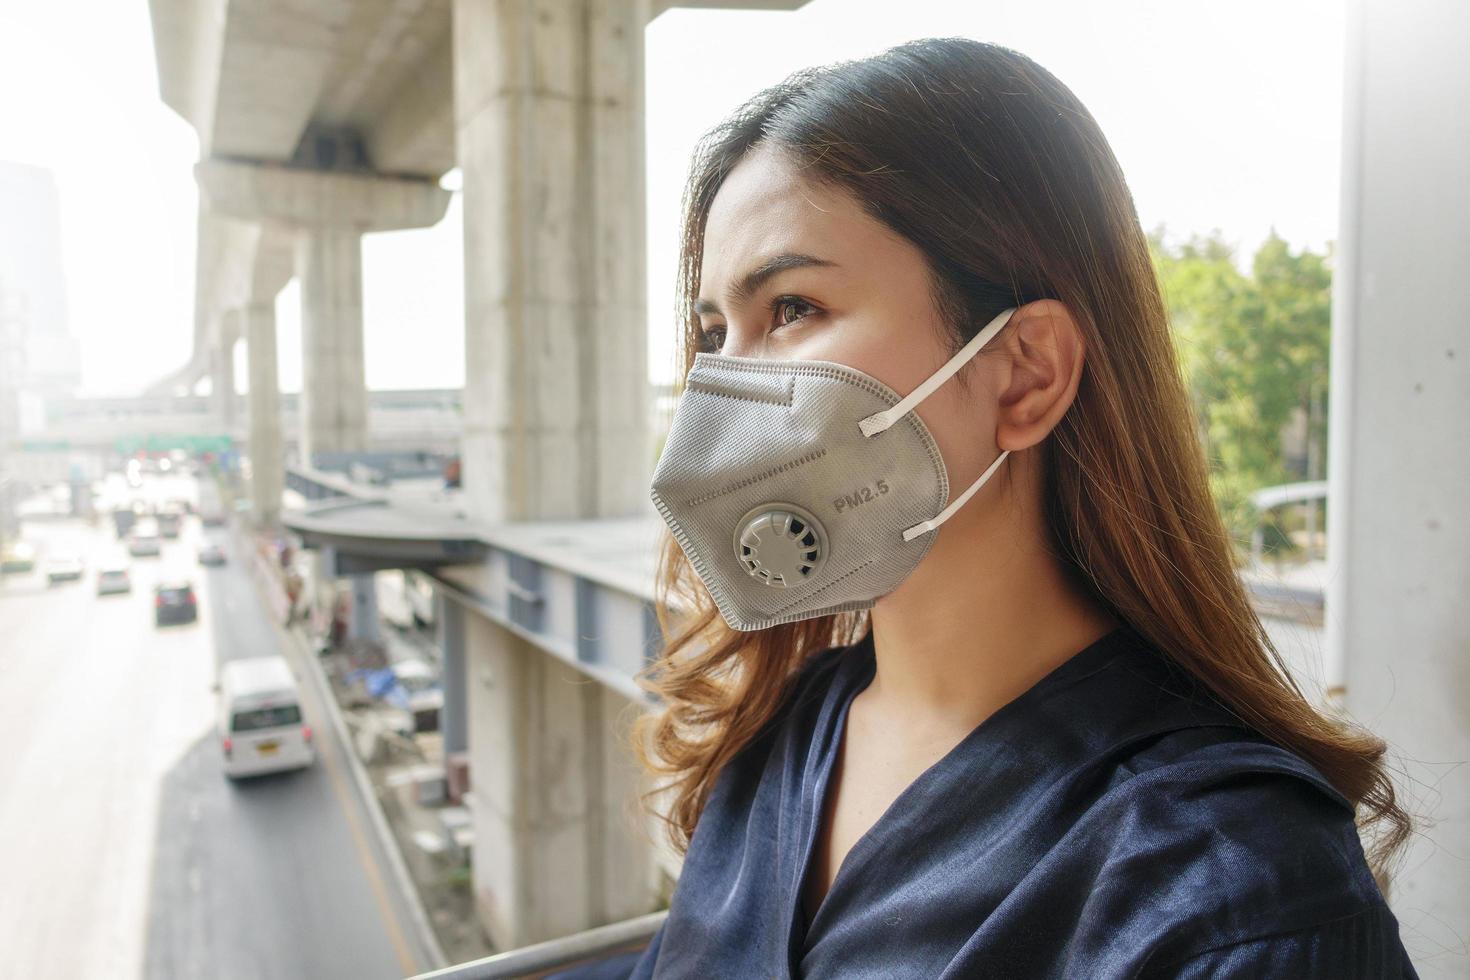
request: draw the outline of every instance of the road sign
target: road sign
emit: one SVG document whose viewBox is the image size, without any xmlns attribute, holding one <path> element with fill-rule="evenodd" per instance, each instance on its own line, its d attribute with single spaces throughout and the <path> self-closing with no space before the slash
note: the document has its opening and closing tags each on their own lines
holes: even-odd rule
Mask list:
<svg viewBox="0 0 1470 980">
<path fill-rule="evenodd" d="M 114 448 L 118 453 L 126 455 L 140 451 L 159 452 L 177 449 L 193 453 L 213 452 L 218 453 L 227 451 L 234 445 L 231 436 L 219 434 L 190 435 L 186 434 L 150 434 L 145 436 L 133 436 L 121 437 L 115 440 Z"/>
</svg>

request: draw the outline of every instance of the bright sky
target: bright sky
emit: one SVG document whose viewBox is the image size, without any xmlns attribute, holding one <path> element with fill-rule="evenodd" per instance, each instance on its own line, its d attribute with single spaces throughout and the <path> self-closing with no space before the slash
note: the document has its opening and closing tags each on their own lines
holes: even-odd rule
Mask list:
<svg viewBox="0 0 1470 980">
<path fill-rule="evenodd" d="M 869 54 L 914 37 L 958 35 L 1002 43 L 1030 55 L 1069 85 L 1096 116 L 1121 161 L 1145 228 L 1165 224 L 1174 238 L 1218 228 L 1247 255 L 1273 227 L 1294 245 L 1320 248 L 1336 235 L 1343 17 L 1338 0 L 1110 0 L 1106 5 L 1087 0 L 814 0 L 797 13 L 673 10 L 658 18 L 647 31 L 650 376 L 666 379 L 671 361 L 671 292 L 680 196 L 691 149 L 700 134 L 752 93 L 803 66 Z M 84 386 L 90 393 L 129 393 L 185 361 L 191 341 L 196 197 L 190 170 L 199 150 L 191 128 L 163 105 L 158 96 L 147 4 L 97 0 L 52 3 L 0 0 L 0 158 L 50 167 L 58 180 L 72 331 L 82 345 Z M 364 244 L 367 379 L 371 388 L 445 387 L 463 384 L 461 226 L 457 203 L 434 229 L 368 236 Z M 282 387 L 293 391 L 300 385 L 299 299 L 293 283 L 278 300 Z"/>
</svg>

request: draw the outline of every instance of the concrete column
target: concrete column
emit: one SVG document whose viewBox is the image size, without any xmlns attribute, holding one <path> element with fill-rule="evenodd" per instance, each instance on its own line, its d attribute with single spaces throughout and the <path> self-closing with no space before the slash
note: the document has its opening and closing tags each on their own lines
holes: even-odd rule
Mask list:
<svg viewBox="0 0 1470 980">
<path fill-rule="evenodd" d="M 647 378 L 644 300 L 643 33 L 648 14 L 645 0 L 572 0 L 554 5 L 526 0 L 456 0 L 453 10 L 457 147 L 463 176 L 466 277 L 466 368 L 463 485 L 470 514 L 483 521 L 599 517 L 646 512 L 652 458 L 647 429 Z M 490 936 L 507 949 L 652 910 L 653 852 L 635 818 L 636 794 L 629 761 L 611 724 L 629 704 L 492 622 L 470 615 L 467 633 L 477 909 Z"/>
<path fill-rule="evenodd" d="M 215 419 L 224 434 L 232 433 L 235 422 L 234 357 L 234 334 L 228 329 L 228 325 L 223 325 L 219 339 L 210 350 L 211 400 Z"/>
<path fill-rule="evenodd" d="M 310 460 L 313 453 L 361 451 L 366 448 L 367 418 L 363 344 L 361 238 L 364 233 L 430 226 L 441 220 L 451 195 L 431 180 L 352 172 L 342 173 L 256 165 L 243 162 L 211 159 L 196 164 L 196 179 L 211 213 L 296 232 L 295 271 L 301 282 L 303 354 L 300 449 L 303 459 Z"/>
<path fill-rule="evenodd" d="M 297 241 L 297 273 L 300 281 L 303 377 L 299 434 L 302 458 L 309 461 L 318 452 L 353 452 L 367 449 L 367 399 L 365 379 L 362 298 L 361 233 L 356 228 L 318 226 L 301 229 Z"/>
<path fill-rule="evenodd" d="M 349 636 L 355 639 L 366 641 L 373 641 L 379 639 L 379 624 L 377 599 L 374 576 L 369 574 L 347 576 L 348 585 L 351 590 L 351 616 L 349 624 Z"/>
<path fill-rule="evenodd" d="M 435 591 L 435 609 L 436 637 L 441 653 L 441 684 L 444 700 L 440 722 L 445 755 L 468 750 L 468 717 L 466 711 L 466 695 L 465 612 L 459 604 L 445 598 L 442 592 Z"/>
<path fill-rule="evenodd" d="M 647 479 L 652 467 L 647 415 L 643 162 L 643 33 L 648 7 L 642 0 L 572 0 L 556 4 L 457 0 L 454 7 L 456 128 L 463 187 L 466 278 L 466 374 L 463 455 L 465 496 L 472 515 L 486 521 L 626 515 L 647 510 Z"/>
<path fill-rule="evenodd" d="M 256 303 L 240 310 L 241 331 L 246 338 L 249 385 L 249 450 L 251 461 L 251 490 L 252 512 L 257 526 L 270 527 L 278 525 L 284 482 L 284 451 L 280 413 L 275 306 L 268 303 Z"/>
<path fill-rule="evenodd" d="M 1342 216 L 1334 286 L 1327 629 L 1328 655 L 1345 670 L 1348 711 L 1389 741 L 1404 805 L 1432 819 L 1413 839 L 1390 892 L 1407 948 L 1424 978 L 1470 975 L 1465 936 L 1470 917 L 1470 714 L 1470 454 L 1470 280 L 1470 239 L 1464 227 L 1470 212 L 1470 127 L 1445 121 L 1463 119 L 1470 72 L 1462 41 L 1470 35 L 1470 10 L 1457 0 L 1413 0 L 1406 7 L 1359 2 L 1350 7 L 1346 67 Z"/>
<path fill-rule="evenodd" d="M 629 702 L 482 616 L 467 614 L 469 729 L 476 842 L 473 871 L 478 918 L 499 949 L 513 948 L 652 911 L 657 869 L 636 812 L 637 768 L 624 750 Z"/>
</svg>

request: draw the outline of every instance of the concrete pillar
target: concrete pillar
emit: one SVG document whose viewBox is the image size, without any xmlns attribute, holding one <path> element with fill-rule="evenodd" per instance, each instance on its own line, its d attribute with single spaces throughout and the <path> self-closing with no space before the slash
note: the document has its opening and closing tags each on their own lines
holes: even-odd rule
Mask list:
<svg viewBox="0 0 1470 980">
<path fill-rule="evenodd" d="M 652 911 L 657 871 L 637 813 L 637 770 L 624 749 L 629 703 L 624 699 L 482 616 L 466 615 L 466 637 L 471 656 L 468 683 L 475 832 L 474 881 L 480 922 L 498 949 L 514 948 Z"/>
<path fill-rule="evenodd" d="M 361 574 L 346 577 L 351 593 L 351 616 L 349 624 L 349 636 L 355 639 L 365 641 L 376 641 L 380 634 L 375 580 L 373 574 Z"/>
<path fill-rule="evenodd" d="M 299 443 L 303 460 L 310 460 L 318 452 L 355 452 L 367 449 L 367 396 L 365 384 L 362 291 L 361 234 L 356 228 L 325 226 L 302 228 L 297 238 L 297 273 L 300 282 L 303 375 Z"/>
<path fill-rule="evenodd" d="M 444 700 L 440 722 L 445 755 L 465 751 L 469 748 L 466 687 L 465 612 L 460 605 L 436 591 L 435 596 L 436 639 L 441 653 L 441 684 Z"/>
<path fill-rule="evenodd" d="M 234 334 L 224 324 L 219 338 L 210 351 L 211 400 L 215 421 L 226 435 L 234 430 L 236 401 L 234 386 Z"/>
<path fill-rule="evenodd" d="M 271 303 L 255 303 L 240 310 L 241 332 L 247 340 L 249 428 L 248 446 L 251 462 L 251 497 L 253 517 L 257 526 L 272 527 L 278 524 L 284 483 L 284 450 L 280 412 L 275 309 Z"/>
<path fill-rule="evenodd" d="M 647 510 L 647 480 L 653 463 L 647 425 L 642 64 L 647 5 L 641 0 L 572 0 L 556 4 L 459 0 L 454 4 L 456 128 L 463 187 L 466 271 L 466 373 L 463 451 L 464 492 L 471 515 L 486 521 L 626 515 Z"/>
<path fill-rule="evenodd" d="M 1346 68 L 1342 215 L 1334 286 L 1327 629 L 1328 656 L 1345 668 L 1347 710 L 1389 741 L 1404 804 L 1434 821 L 1421 826 L 1396 874 L 1390 897 L 1408 950 L 1424 978 L 1470 976 L 1464 933 L 1470 918 L 1470 717 L 1470 448 L 1470 280 L 1470 239 L 1464 227 L 1470 212 L 1470 128 L 1446 121 L 1463 120 L 1470 73 L 1462 42 L 1470 33 L 1470 10 L 1457 0 L 1414 0 L 1403 6 L 1358 2 L 1350 8 Z"/>
<path fill-rule="evenodd" d="M 366 448 L 367 424 L 362 308 L 361 236 L 368 232 L 424 227 L 440 221 L 451 196 L 431 180 L 352 172 L 326 172 L 213 159 L 195 165 L 196 179 L 211 213 L 296 232 L 295 270 L 301 284 L 303 353 L 300 447 L 302 458 L 309 461 L 313 453 L 361 451 Z"/>
<path fill-rule="evenodd" d="M 572 0 L 554 5 L 526 0 L 456 0 L 453 8 L 456 124 L 465 223 L 466 365 L 463 483 L 468 510 L 481 521 L 596 517 L 645 513 L 652 452 L 647 430 L 647 378 L 644 300 L 643 31 L 650 11 L 645 0 Z M 652 910 L 653 852 L 636 820 L 636 785 L 612 722 L 629 704 L 504 629 L 473 615 L 467 633 L 477 909 L 488 934 L 506 949 Z"/>
</svg>

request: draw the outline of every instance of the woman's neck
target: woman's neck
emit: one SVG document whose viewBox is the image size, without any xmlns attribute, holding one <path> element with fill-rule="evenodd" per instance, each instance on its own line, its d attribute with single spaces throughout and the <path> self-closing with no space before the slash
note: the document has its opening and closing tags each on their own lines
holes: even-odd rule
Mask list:
<svg viewBox="0 0 1470 980">
<path fill-rule="evenodd" d="M 1018 465 L 1009 479 L 996 479 L 941 529 L 927 557 L 899 588 L 878 602 L 871 613 L 877 674 L 861 695 L 889 717 L 910 719 L 921 728 L 970 730 L 1071 657 L 1120 624 L 1111 613 L 1072 581 L 1051 545 L 1035 486 L 1036 473 Z"/>
</svg>

